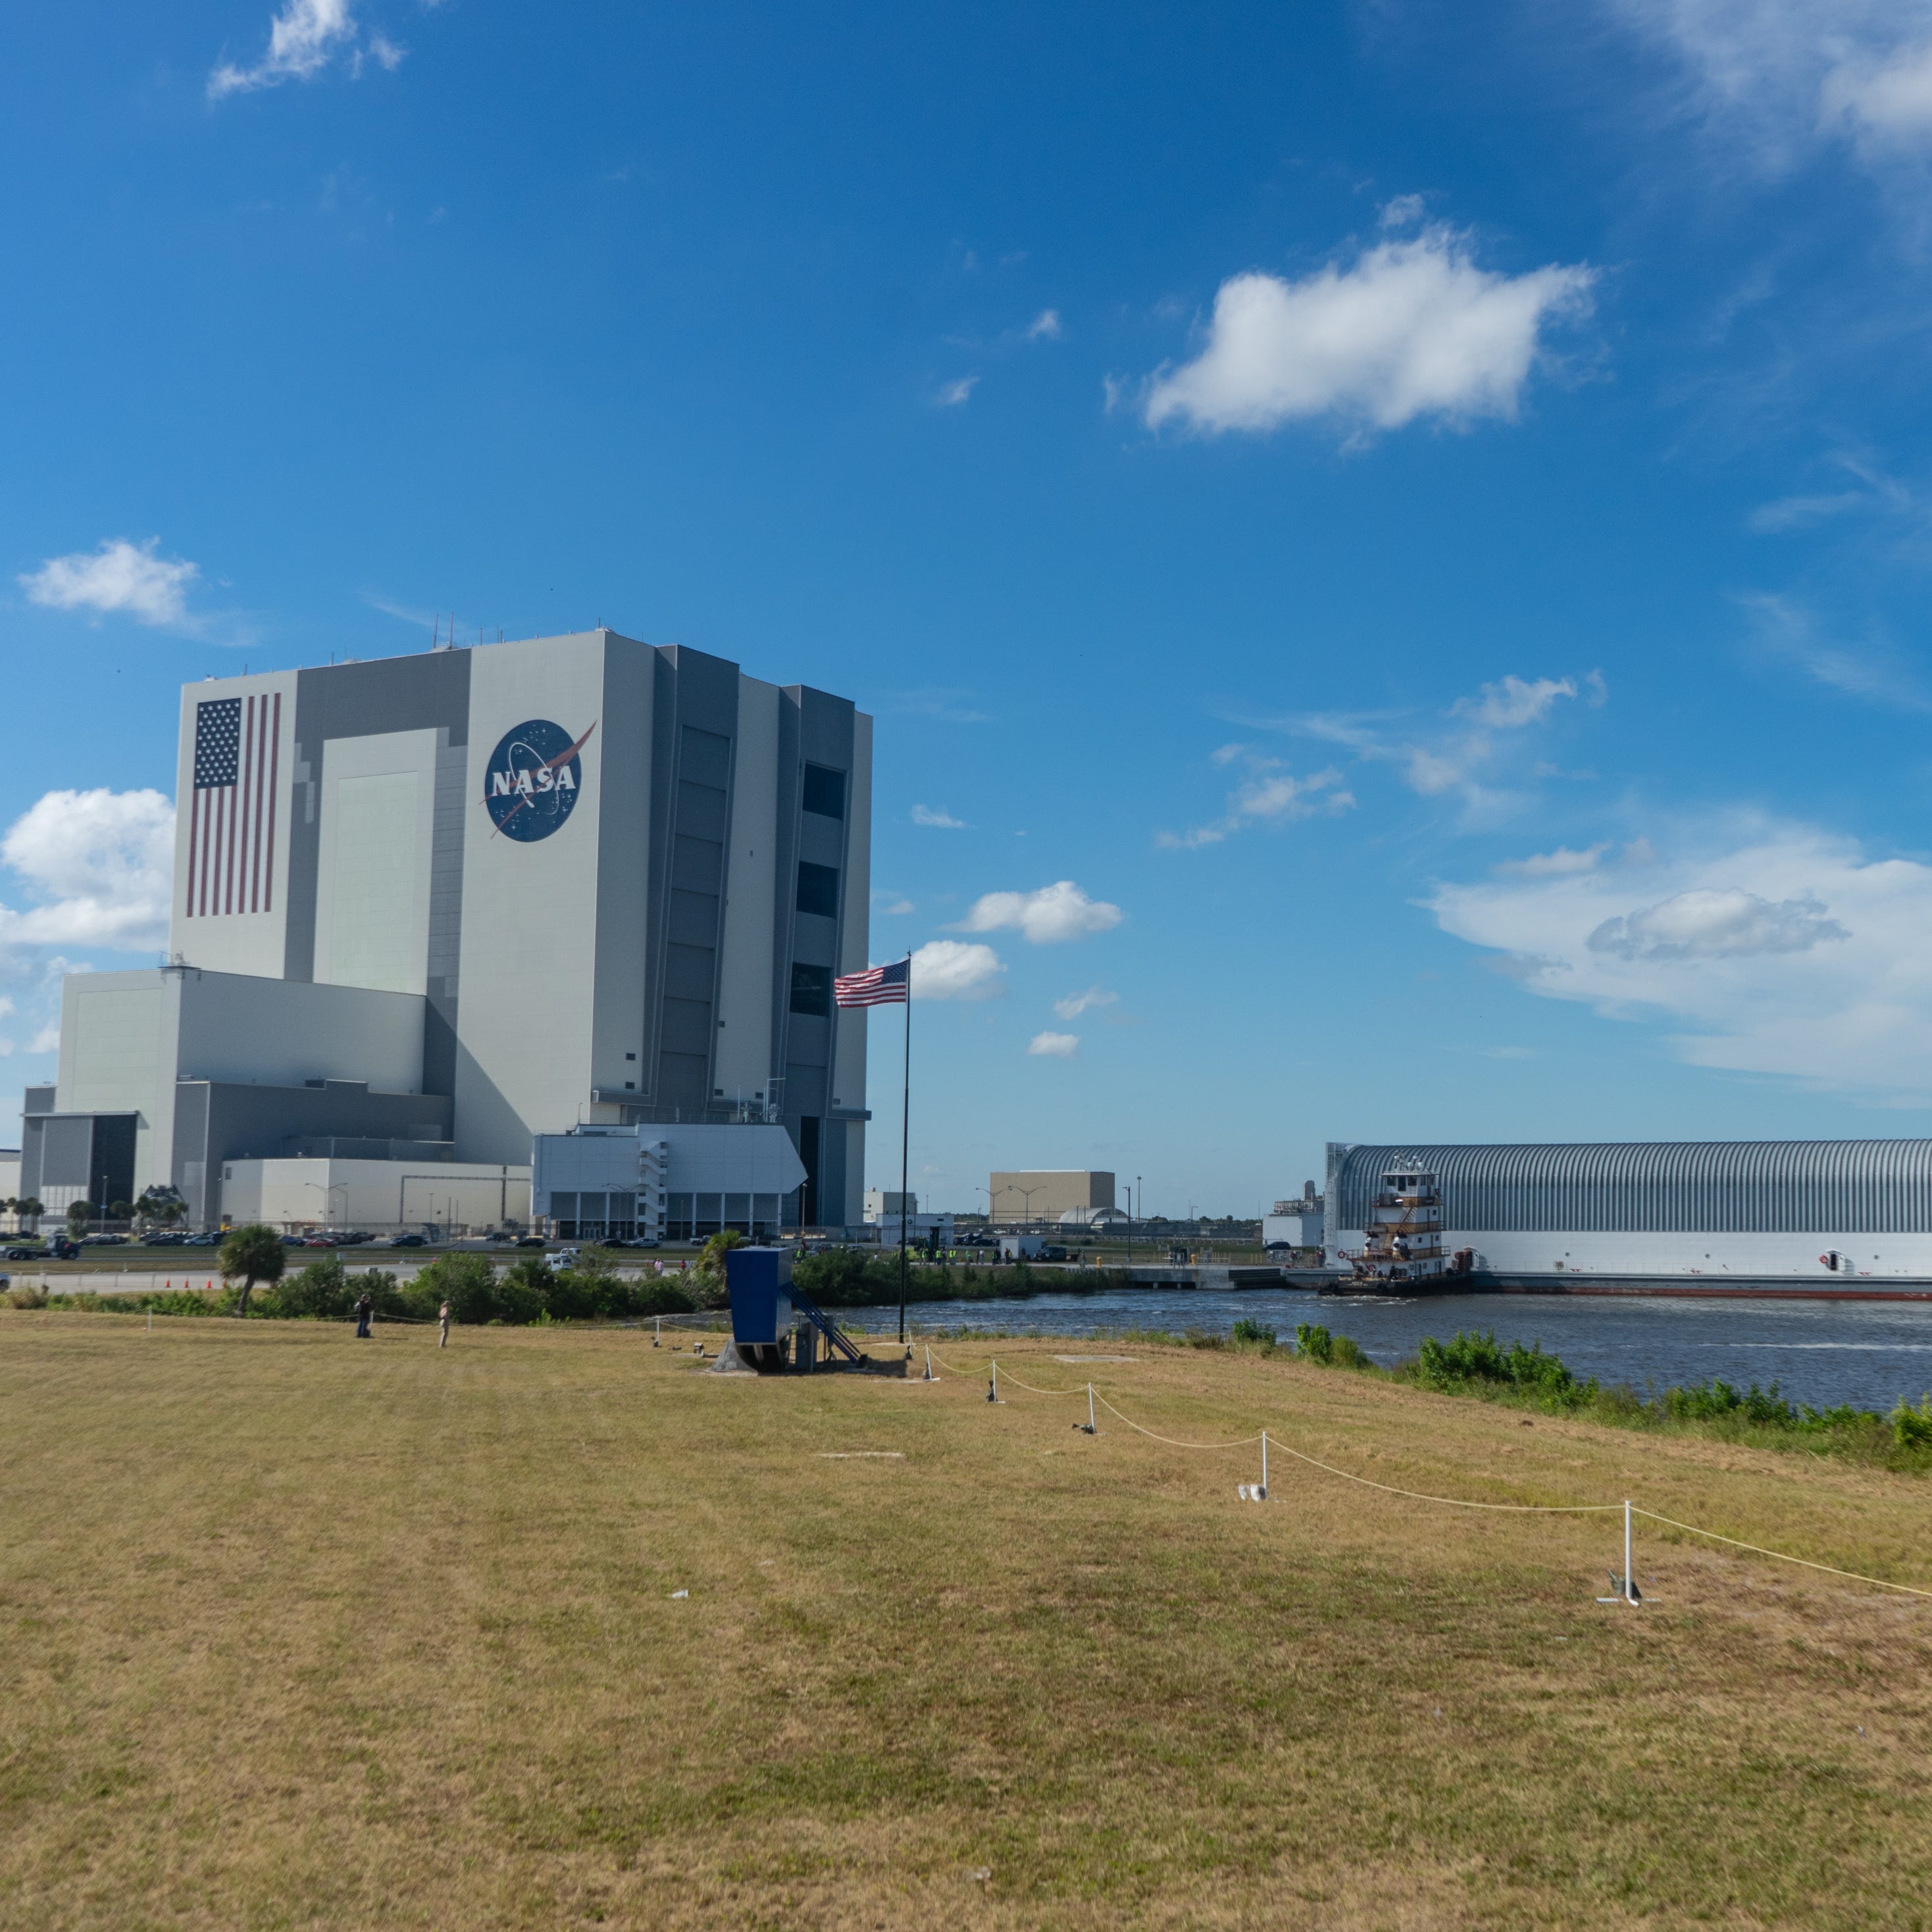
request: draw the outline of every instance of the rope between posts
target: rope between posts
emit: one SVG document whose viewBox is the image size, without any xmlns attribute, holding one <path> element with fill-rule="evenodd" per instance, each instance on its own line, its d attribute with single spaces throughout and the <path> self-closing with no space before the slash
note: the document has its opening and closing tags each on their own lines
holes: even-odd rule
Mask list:
<svg viewBox="0 0 1932 1932">
<path fill-rule="evenodd" d="M 1207 1444 L 1192 1443 L 1162 1436 L 1132 1420 L 1096 1393 L 1094 1398 L 1098 1405 L 1131 1428 L 1154 1440 L 1173 1446 L 1192 1450 L 1218 1450 L 1240 1447 L 1260 1441 L 1260 1433 L 1222 1443 Z"/>
<path fill-rule="evenodd" d="M 1379 1482 L 1326 1463 L 1294 1449 L 1275 1436 L 1270 1443 L 1275 1450 L 1333 1476 L 1399 1497 L 1447 1507 L 1520 1514 L 1617 1514 L 1627 1506 L 1620 1503 L 1581 1505 L 1534 1505 L 1473 1501 L 1412 1491 Z M 1628 1506 L 1633 1515 L 1768 1558 L 1912 1596 L 1932 1600 L 1932 1590 L 1900 1583 L 1799 1557 L 1678 1521 L 1631 1503 Z M 1095 1390 L 1094 1401 L 1131 1429 L 1165 1445 L 1198 1450 L 1219 1450 L 1246 1446 L 1261 1440 L 1266 1432 L 1220 1443 L 1192 1443 L 1162 1436 L 1138 1424 Z M 1091 1384 L 1078 1389 L 1054 1391 L 1035 1389 L 1009 1373 L 1006 1379 L 1029 1392 L 1048 1396 L 1076 1396 L 1088 1392 Z M 935 1355 L 933 1358 L 957 1376 L 967 1372 Z"/>
<path fill-rule="evenodd" d="M 1632 1504 L 1632 1513 L 1659 1523 L 1768 1557 L 1921 1598 L 1932 1598 L 1932 1591 L 1901 1584 L 1845 1570 L 1752 1544 L 1696 1526 L 1682 1523 Z"/>
</svg>

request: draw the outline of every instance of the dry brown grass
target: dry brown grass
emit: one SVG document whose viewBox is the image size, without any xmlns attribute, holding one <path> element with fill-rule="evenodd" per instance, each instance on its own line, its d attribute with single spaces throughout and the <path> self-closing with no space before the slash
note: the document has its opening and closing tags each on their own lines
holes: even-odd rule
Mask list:
<svg viewBox="0 0 1932 1932">
<path fill-rule="evenodd" d="M 386 1329 L 365 1349 L 344 1328 L 20 1312 L 0 1316 L 0 1395 L 8 1431 L 0 1545 L 0 1922 L 10 1927 L 747 1926 L 1061 1928 L 1928 1922 L 1932 1606 L 1647 1537 L 1637 1566 L 1659 1600 L 1640 1612 L 1595 1606 L 1619 1534 L 1612 1520 L 1450 1515 L 1275 1462 L 1270 1504 L 1236 1502 L 1252 1454 L 1187 1454 L 1119 1430 L 1075 1433 L 1072 1404 L 1022 1396 L 993 1409 L 977 1380 L 726 1379 L 632 1331 L 462 1330 L 446 1353 L 424 1329 Z M 1136 1346 L 1135 1362 L 1090 1371 L 1129 1412 L 1174 1434 L 1232 1433 L 1260 1419 L 1295 1447 L 1396 1484 L 1492 1498 L 1571 1502 L 1634 1493 L 1665 1513 L 1833 1562 L 1932 1583 L 1923 1479 L 1538 1418 L 1280 1361 Z M 1069 1344 L 1008 1343 L 999 1352 L 1028 1381 L 1072 1383 Z M 826 1460 L 857 1449 L 900 1450 L 904 1460 Z"/>
</svg>

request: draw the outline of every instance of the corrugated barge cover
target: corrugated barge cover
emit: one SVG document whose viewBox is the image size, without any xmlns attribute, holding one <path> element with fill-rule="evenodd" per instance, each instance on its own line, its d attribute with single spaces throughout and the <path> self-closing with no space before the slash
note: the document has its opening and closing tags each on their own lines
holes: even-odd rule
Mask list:
<svg viewBox="0 0 1932 1932">
<path fill-rule="evenodd" d="M 1457 1232 L 1495 1231 L 1898 1233 L 1932 1232 L 1932 1140 L 1490 1145 L 1358 1144 L 1340 1154 L 1330 1188 L 1337 1229 L 1365 1227 L 1370 1200 L 1389 1168 L 1413 1167 L 1434 1172 L 1442 1188 L 1444 1226 Z"/>
</svg>

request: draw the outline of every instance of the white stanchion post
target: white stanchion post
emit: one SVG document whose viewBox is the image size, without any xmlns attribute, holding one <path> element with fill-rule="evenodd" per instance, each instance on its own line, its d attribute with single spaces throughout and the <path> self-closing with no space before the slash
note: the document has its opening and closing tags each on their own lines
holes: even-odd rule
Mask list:
<svg viewBox="0 0 1932 1932">
<path fill-rule="evenodd" d="M 935 1379 L 933 1373 L 930 1349 L 928 1345 L 925 1349 L 926 1369 L 924 1379 L 931 1382 Z"/>
<path fill-rule="evenodd" d="M 1626 1601 L 1634 1604 L 1639 1600 L 1636 1590 L 1632 1558 L 1632 1522 L 1630 1501 L 1625 1499 L 1624 1507 L 1624 1594 Z"/>
<path fill-rule="evenodd" d="M 1090 1435 L 1097 1435 L 1097 1429 L 1095 1414 L 1093 1385 L 1090 1382 L 1088 1389 L 1089 1403 L 1089 1421 L 1087 1432 Z"/>
<path fill-rule="evenodd" d="M 662 1336 L 662 1316 L 655 1318 L 656 1324 L 653 1342 L 654 1348 L 661 1347 Z"/>
<path fill-rule="evenodd" d="M 1261 1436 L 1262 1454 L 1262 1478 L 1260 1496 L 1262 1500 L 1267 1500 L 1268 1482 L 1268 1436 L 1264 1430 Z"/>
</svg>

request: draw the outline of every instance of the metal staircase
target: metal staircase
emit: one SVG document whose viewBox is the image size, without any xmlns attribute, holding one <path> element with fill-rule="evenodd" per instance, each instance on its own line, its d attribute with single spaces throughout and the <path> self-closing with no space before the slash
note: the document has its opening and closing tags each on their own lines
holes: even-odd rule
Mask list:
<svg viewBox="0 0 1932 1932">
<path fill-rule="evenodd" d="M 836 1351 L 856 1366 L 868 1359 L 829 1315 L 803 1294 L 794 1283 L 786 1289 L 794 1312 L 808 1320 L 825 1338 L 829 1348 Z"/>
</svg>

